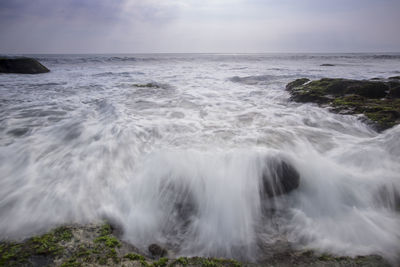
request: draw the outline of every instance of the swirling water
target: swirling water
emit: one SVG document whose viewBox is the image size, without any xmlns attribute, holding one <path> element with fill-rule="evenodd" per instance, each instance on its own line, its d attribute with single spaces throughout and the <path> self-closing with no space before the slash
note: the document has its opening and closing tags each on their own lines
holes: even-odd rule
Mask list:
<svg viewBox="0 0 400 267">
<path fill-rule="evenodd" d="M 51 73 L 36 75 L 0 74 L 0 238 L 24 238 L 60 224 L 97 222 L 106 218 L 119 224 L 124 231 L 123 238 L 143 250 L 151 243 L 162 244 L 178 255 L 222 256 L 255 260 L 263 253 L 262 248 L 281 240 L 287 241 L 295 247 L 345 255 L 379 254 L 396 262 L 400 251 L 400 215 L 399 211 L 400 173 L 400 125 L 379 134 L 355 116 L 335 114 L 315 105 L 290 102 L 284 85 L 297 78 L 339 77 L 365 79 L 400 75 L 400 55 L 344 54 L 273 54 L 251 55 L 192 54 L 172 55 L 34 55 L 50 69 Z M 270 199 L 261 197 L 261 176 L 270 158 L 286 158 L 300 174 L 300 187 L 290 193 Z M 319 66 L 325 63 L 335 64 L 329 67 Z M 266 212 L 271 203 L 275 207 Z"/>
</svg>

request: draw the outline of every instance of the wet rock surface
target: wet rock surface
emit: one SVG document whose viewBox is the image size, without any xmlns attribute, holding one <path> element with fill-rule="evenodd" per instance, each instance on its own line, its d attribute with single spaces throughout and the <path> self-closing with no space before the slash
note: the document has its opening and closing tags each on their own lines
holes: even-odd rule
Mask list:
<svg viewBox="0 0 400 267">
<path fill-rule="evenodd" d="M 270 198 L 276 196 L 289 193 L 299 187 L 300 181 L 300 175 L 296 169 L 286 160 L 278 159 L 272 159 L 268 160 L 262 176 L 263 194 Z"/>
<path fill-rule="evenodd" d="M 43 65 L 38 61 L 36 59 L 24 57 L 10 58 L 8 58 L 0 57 L 0 73 L 7 73 L 30 74 L 35 74 L 46 73 L 50 71 L 50 70 Z"/>
<path fill-rule="evenodd" d="M 309 102 L 316 103 L 320 105 L 327 105 L 331 107 L 332 111 L 344 114 L 364 114 L 369 120 L 373 126 L 377 131 L 382 131 L 400 123 L 400 80 L 391 78 L 386 80 L 362 80 L 336 79 L 325 78 L 318 80 L 308 82 L 306 78 L 296 80 L 288 84 L 285 88 L 291 93 L 291 100 L 298 102 Z"/>
<path fill-rule="evenodd" d="M 167 253 L 167 251 L 159 245 L 157 244 L 151 244 L 148 248 L 149 251 L 153 257 L 157 257 L 157 258 L 165 256 Z"/>
<path fill-rule="evenodd" d="M 60 266 L 64 267 L 79 266 L 282 266 L 391 266 L 382 257 L 374 255 L 351 258 L 347 257 L 342 257 L 326 254 L 319 254 L 312 251 L 298 250 L 291 247 L 289 243 L 285 242 L 274 243 L 260 248 L 260 260 L 256 262 L 240 262 L 232 259 L 197 257 L 184 257 L 172 258 L 162 257 L 160 253 L 166 250 L 155 244 L 150 245 L 149 251 L 158 254 L 158 257 L 148 257 L 146 252 L 142 252 L 135 247 L 119 239 L 114 233 L 110 224 L 96 225 L 91 224 L 82 226 L 64 226 L 57 228 L 42 235 L 30 238 L 21 242 L 0 241 L 0 266 Z"/>
</svg>

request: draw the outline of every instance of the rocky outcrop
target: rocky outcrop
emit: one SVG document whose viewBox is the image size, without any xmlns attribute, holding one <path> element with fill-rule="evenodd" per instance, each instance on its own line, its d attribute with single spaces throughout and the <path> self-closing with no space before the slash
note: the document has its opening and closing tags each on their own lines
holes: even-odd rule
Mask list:
<svg viewBox="0 0 400 267">
<path fill-rule="evenodd" d="M 0 58 L 0 73 L 10 73 L 29 74 L 33 74 L 46 73 L 50 71 L 38 61 L 36 59 L 24 57 L 18 57 L 16 58 Z"/>
<path fill-rule="evenodd" d="M 378 255 L 361 256 L 354 258 L 316 253 L 312 251 L 297 250 L 286 244 L 274 243 L 260 248 L 260 260 L 256 263 L 239 262 L 232 259 L 197 257 L 181 257 L 177 258 L 157 257 L 150 257 L 133 246 L 119 239 L 114 233 L 110 225 L 86 225 L 64 226 L 55 229 L 41 235 L 30 238 L 20 242 L 0 241 L 0 266 L 31 266 L 35 267 L 50 266 L 137 266 L 232 266 L 273 266 L 278 267 L 297 266 L 301 267 L 312 266 L 375 266 L 390 267 L 389 263 Z M 397 266 L 395 262 L 392 266 Z"/>
<path fill-rule="evenodd" d="M 309 82 L 304 78 L 296 80 L 288 84 L 285 88 L 291 93 L 291 100 L 299 102 L 311 102 L 332 107 L 332 111 L 347 114 L 364 114 L 369 120 L 376 130 L 381 131 L 400 123 L 400 80 L 391 78 L 386 80 L 364 80 L 334 79 L 326 78 Z"/>
</svg>

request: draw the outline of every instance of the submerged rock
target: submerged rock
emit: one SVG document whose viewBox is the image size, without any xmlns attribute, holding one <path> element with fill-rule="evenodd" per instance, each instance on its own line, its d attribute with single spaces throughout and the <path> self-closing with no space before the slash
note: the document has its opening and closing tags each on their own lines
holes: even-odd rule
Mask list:
<svg viewBox="0 0 400 267">
<path fill-rule="evenodd" d="M 400 81 L 393 79 L 384 81 L 358 80 L 324 78 L 306 83 L 300 83 L 300 80 L 304 81 L 305 78 L 296 80 L 288 84 L 286 88 L 291 93 L 291 99 L 298 102 L 309 102 L 331 106 L 333 111 L 348 114 L 364 114 L 369 120 L 373 122 L 373 126 L 379 131 L 387 129 L 399 123 L 400 123 Z"/>
<path fill-rule="evenodd" d="M 51 70 L 48 69 L 38 61 L 36 59 L 24 57 L 19 57 L 17 58 L 0 58 L 0 73 L 9 73 L 30 74 L 48 73 Z"/>
<path fill-rule="evenodd" d="M 198 213 L 198 203 L 192 188 L 191 188 L 189 184 L 182 180 L 178 179 L 177 180 L 166 178 L 161 185 L 159 194 L 160 198 L 160 204 L 163 210 L 168 214 L 168 218 L 164 221 L 163 226 L 163 231 L 172 238 L 174 232 L 177 237 L 190 225 L 194 217 L 196 217 Z"/>
<path fill-rule="evenodd" d="M 280 196 L 278 195 L 286 194 L 298 188 L 300 183 L 300 176 L 297 170 L 289 163 L 285 160 L 278 159 L 274 159 L 268 161 L 262 175 L 263 194 L 269 197 Z"/>
<path fill-rule="evenodd" d="M 326 63 L 325 64 L 321 64 L 320 66 L 324 66 L 328 67 L 335 66 L 334 64 Z"/>
</svg>

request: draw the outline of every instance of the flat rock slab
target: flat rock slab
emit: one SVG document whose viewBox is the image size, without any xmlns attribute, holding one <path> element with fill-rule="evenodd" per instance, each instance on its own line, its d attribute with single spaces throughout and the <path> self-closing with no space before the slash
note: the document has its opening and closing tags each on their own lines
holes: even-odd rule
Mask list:
<svg viewBox="0 0 400 267">
<path fill-rule="evenodd" d="M 50 70 L 43 65 L 38 61 L 36 59 L 24 57 L 19 57 L 17 58 L 0 58 L 0 73 L 7 73 L 30 74 L 48 73 Z"/>
</svg>

